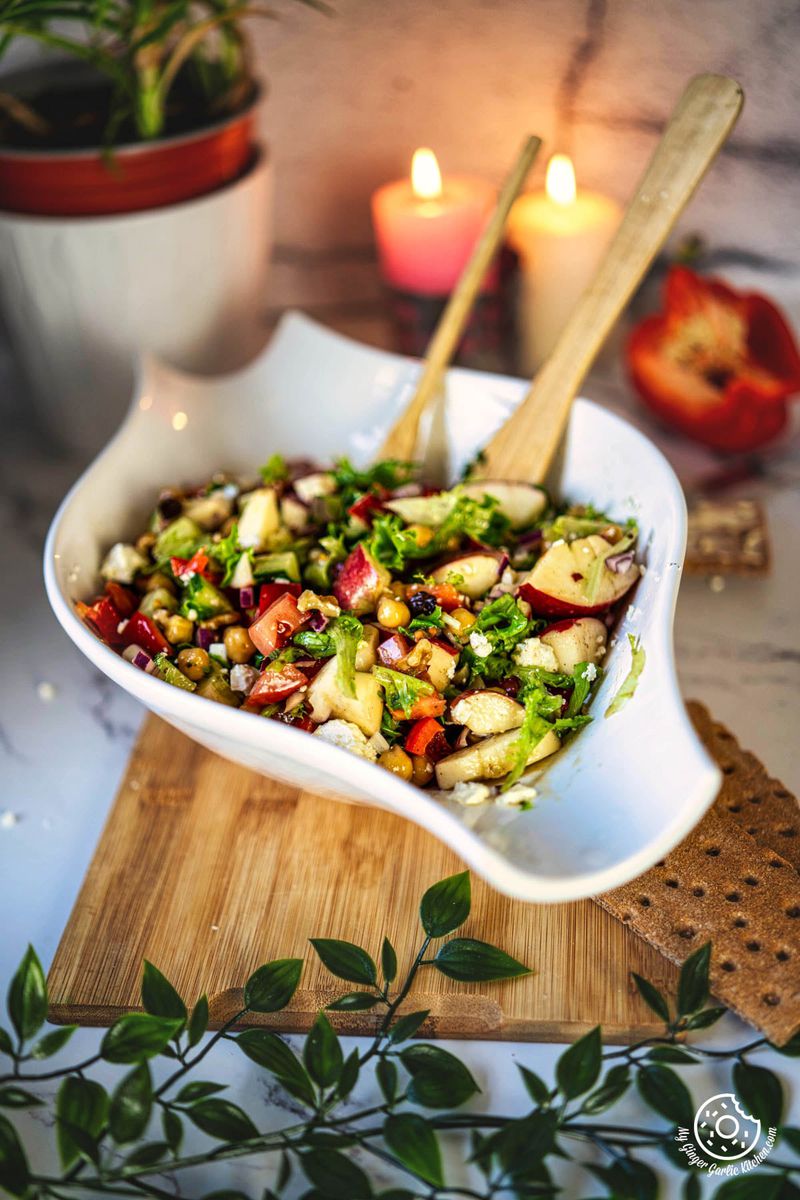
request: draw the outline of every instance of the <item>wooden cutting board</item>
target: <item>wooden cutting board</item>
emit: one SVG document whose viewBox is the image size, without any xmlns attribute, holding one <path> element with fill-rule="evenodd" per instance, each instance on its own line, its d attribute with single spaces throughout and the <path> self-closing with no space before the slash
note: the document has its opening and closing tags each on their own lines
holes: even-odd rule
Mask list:
<svg viewBox="0 0 800 1200">
<path fill-rule="evenodd" d="M 300 987 L 289 1010 L 251 1021 L 285 1032 L 306 1030 L 320 1007 L 352 987 L 329 976 L 307 942 L 310 936 L 332 936 L 354 941 L 378 957 L 384 933 L 392 940 L 403 968 L 419 945 L 418 903 L 426 887 L 463 867 L 458 858 L 421 829 L 391 814 L 315 797 L 231 765 L 152 716 L 147 718 L 48 977 L 52 1021 L 102 1026 L 138 1004 L 142 959 L 153 960 L 191 1004 L 204 990 L 210 998 L 213 1026 L 241 1007 L 241 986 L 254 968 L 275 957 L 302 956 L 306 961 Z M 411 1009 L 430 1008 L 426 1036 L 520 1040 L 569 1041 L 600 1022 L 609 1040 L 637 1039 L 660 1030 L 630 982 L 631 970 L 672 991 L 677 971 L 661 955 L 590 901 L 548 906 L 528 905 L 496 894 L 473 874 L 473 911 L 464 932 L 497 944 L 534 969 L 534 975 L 508 984 L 457 985 L 428 968 L 410 998 Z M 337 1017 L 338 1027 L 353 1033 L 370 1033 L 375 1019 L 369 1012 Z"/>
</svg>

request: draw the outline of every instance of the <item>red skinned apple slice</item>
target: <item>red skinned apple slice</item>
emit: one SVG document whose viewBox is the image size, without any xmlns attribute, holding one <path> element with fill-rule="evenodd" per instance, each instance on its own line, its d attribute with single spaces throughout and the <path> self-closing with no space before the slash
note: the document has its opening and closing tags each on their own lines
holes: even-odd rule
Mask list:
<svg viewBox="0 0 800 1200">
<path fill-rule="evenodd" d="M 520 727 L 523 721 L 525 711 L 522 705 L 503 693 L 485 689 L 464 693 L 451 703 L 450 712 L 453 721 L 466 727 L 473 733 L 479 736 L 485 736 L 502 733 Z"/>
<path fill-rule="evenodd" d="M 324 722 L 332 717 L 350 722 L 358 726 L 366 736 L 370 737 L 379 730 L 384 706 L 380 684 L 373 675 L 356 670 L 354 682 L 355 695 L 351 697 L 345 694 L 339 684 L 337 677 L 338 668 L 336 658 L 328 660 L 308 687 L 307 698 L 312 719 L 317 722 Z"/>
<path fill-rule="evenodd" d="M 603 565 L 595 598 L 590 601 L 586 591 L 586 581 L 595 559 L 613 554 L 614 547 L 601 536 L 593 535 L 570 542 L 558 542 L 543 554 L 518 588 L 518 595 L 530 604 L 535 614 L 547 616 L 587 616 L 605 612 L 623 596 L 640 577 L 639 566 L 634 562 L 622 573 L 613 572 Z"/>
<path fill-rule="evenodd" d="M 374 610 L 380 596 L 387 588 L 391 580 L 391 573 L 384 567 L 375 561 L 363 545 L 359 544 L 354 548 L 345 561 L 333 588 L 335 596 L 342 608 L 357 614 L 364 613 Z"/>
<path fill-rule="evenodd" d="M 558 662 L 559 670 L 565 673 L 571 673 L 580 662 L 597 663 L 603 658 L 606 649 L 607 631 L 603 622 L 592 616 L 566 620 L 550 626 L 539 635 L 541 641 L 552 648 Z"/>
<path fill-rule="evenodd" d="M 472 599 L 480 598 L 498 582 L 506 557 L 486 552 L 479 552 L 454 558 L 433 571 L 433 578 L 436 583 L 454 582 L 456 576 L 459 580 L 453 584 L 460 592 Z"/>
<path fill-rule="evenodd" d="M 548 503 L 547 493 L 539 486 L 522 482 L 479 481 L 463 486 L 463 493 L 477 500 L 481 500 L 487 494 L 498 501 L 500 511 L 509 521 L 513 529 L 520 529 L 530 525 L 540 517 Z"/>
<path fill-rule="evenodd" d="M 412 643 L 401 634 L 396 633 L 380 644 L 377 651 L 378 657 L 383 665 L 392 668 L 396 668 L 397 663 L 406 657 L 412 647 Z"/>
</svg>

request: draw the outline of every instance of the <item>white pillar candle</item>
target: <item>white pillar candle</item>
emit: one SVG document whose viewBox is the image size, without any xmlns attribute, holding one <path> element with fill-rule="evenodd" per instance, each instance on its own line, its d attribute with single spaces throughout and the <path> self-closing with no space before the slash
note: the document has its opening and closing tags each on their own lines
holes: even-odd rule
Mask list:
<svg viewBox="0 0 800 1200">
<path fill-rule="evenodd" d="M 582 293 L 590 282 L 620 221 L 622 209 L 614 200 L 598 193 L 577 190 L 571 160 L 565 155 L 553 155 L 548 165 L 545 191 L 523 195 L 516 202 L 509 217 L 508 238 L 520 258 L 521 281 L 518 314 L 518 329 L 520 366 L 525 374 L 532 375 L 547 357 Z"/>
</svg>

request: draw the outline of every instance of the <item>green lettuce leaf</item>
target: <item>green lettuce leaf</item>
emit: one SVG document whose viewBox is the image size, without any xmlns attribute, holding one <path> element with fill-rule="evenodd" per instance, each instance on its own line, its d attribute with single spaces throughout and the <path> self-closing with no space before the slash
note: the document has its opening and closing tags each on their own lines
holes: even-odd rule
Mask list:
<svg viewBox="0 0 800 1200">
<path fill-rule="evenodd" d="M 631 648 L 632 661 L 630 670 L 605 712 L 605 717 L 609 717 L 619 712 L 635 693 L 646 661 L 646 653 L 639 640 L 629 633 L 628 638 Z"/>
</svg>

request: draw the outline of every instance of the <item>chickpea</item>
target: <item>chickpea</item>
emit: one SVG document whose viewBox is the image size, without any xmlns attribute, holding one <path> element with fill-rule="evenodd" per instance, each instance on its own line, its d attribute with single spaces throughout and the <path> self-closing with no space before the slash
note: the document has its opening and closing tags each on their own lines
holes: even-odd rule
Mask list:
<svg viewBox="0 0 800 1200">
<path fill-rule="evenodd" d="M 180 670 L 190 679 L 194 681 L 200 681 L 208 674 L 211 664 L 209 654 L 200 647 L 192 647 L 181 650 L 177 658 L 177 664 Z"/>
<path fill-rule="evenodd" d="M 186 617 L 178 614 L 174 614 L 169 616 L 165 624 L 165 633 L 167 638 L 173 645 L 192 641 L 194 630 L 193 622 Z"/>
<path fill-rule="evenodd" d="M 145 593 L 150 592 L 158 588 L 165 588 L 170 594 L 175 595 L 176 591 L 175 585 L 172 579 L 162 572 L 156 571 L 149 575 L 142 578 Z"/>
<path fill-rule="evenodd" d="M 458 622 L 460 628 L 459 632 L 464 633 L 476 623 L 476 616 L 464 607 L 460 607 L 455 609 L 449 614 L 451 618 Z"/>
<path fill-rule="evenodd" d="M 417 545 L 421 548 L 428 546 L 435 536 L 433 529 L 428 526 L 421 524 L 413 524 L 408 527 L 407 531 L 416 537 Z"/>
<path fill-rule="evenodd" d="M 399 746 L 394 746 L 382 753 L 378 759 L 378 765 L 407 781 L 412 778 L 413 768 L 411 757 Z"/>
<path fill-rule="evenodd" d="M 144 556 L 148 556 L 156 541 L 156 535 L 151 532 L 146 532 L 137 539 L 135 546 L 138 552 Z"/>
<path fill-rule="evenodd" d="M 256 648 L 251 640 L 247 631 L 242 625 L 226 627 L 223 639 L 226 653 L 229 661 L 235 664 L 243 664 L 248 663 L 255 653 Z"/>
<path fill-rule="evenodd" d="M 612 544 L 616 544 L 622 537 L 622 531 L 618 525 L 612 524 L 600 531 L 600 536 L 604 539 Z"/>
<path fill-rule="evenodd" d="M 388 595 L 383 595 L 378 602 L 376 615 L 379 624 L 388 629 L 395 629 L 409 623 L 411 619 L 411 614 L 409 608 L 403 601 L 399 601 Z"/>
<path fill-rule="evenodd" d="M 422 756 L 411 755 L 412 767 L 412 782 L 419 787 L 425 787 L 432 780 L 434 773 L 434 768 L 432 763 L 426 758 Z"/>
</svg>

